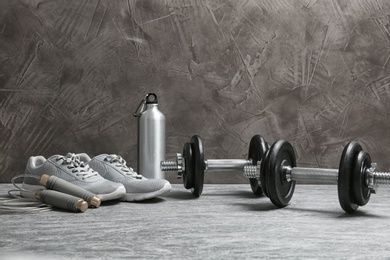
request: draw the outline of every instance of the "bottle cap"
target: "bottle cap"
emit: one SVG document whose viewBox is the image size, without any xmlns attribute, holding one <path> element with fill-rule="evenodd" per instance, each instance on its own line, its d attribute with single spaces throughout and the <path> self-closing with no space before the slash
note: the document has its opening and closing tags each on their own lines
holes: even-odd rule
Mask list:
<svg viewBox="0 0 390 260">
<path fill-rule="evenodd" d="M 146 104 L 158 104 L 158 102 L 157 95 L 154 93 L 148 93 L 146 96 Z"/>
</svg>

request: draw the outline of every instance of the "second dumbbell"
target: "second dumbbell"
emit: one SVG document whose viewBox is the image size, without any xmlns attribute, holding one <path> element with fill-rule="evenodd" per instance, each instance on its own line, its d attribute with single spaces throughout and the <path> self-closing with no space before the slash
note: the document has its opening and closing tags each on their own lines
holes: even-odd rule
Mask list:
<svg viewBox="0 0 390 260">
<path fill-rule="evenodd" d="M 182 154 L 178 153 L 175 161 L 161 161 L 161 171 L 177 171 L 178 177 L 183 179 L 183 184 L 186 189 L 190 189 L 195 196 L 198 197 L 202 194 L 204 181 L 204 171 L 244 171 L 244 167 L 247 166 L 256 165 L 262 158 L 265 153 L 269 148 L 269 144 L 259 135 L 253 136 L 250 142 L 248 154 L 248 159 L 212 159 L 204 160 L 204 149 L 202 140 L 199 136 L 194 135 L 189 142 L 184 145 Z M 251 187 L 253 193 L 259 196 L 263 194 L 263 191 L 257 178 L 249 178 Z"/>
<path fill-rule="evenodd" d="M 279 207 L 285 207 L 289 202 L 293 195 L 296 181 L 301 183 L 320 184 L 337 184 L 339 203 L 343 210 L 348 213 L 354 213 L 359 207 L 367 204 L 372 193 L 375 193 L 375 187 L 382 185 L 390 185 L 390 173 L 376 172 L 375 169 L 376 164 L 372 164 L 370 156 L 357 142 L 353 141 L 346 145 L 343 151 L 338 169 L 310 168 L 296 167 L 296 158 L 294 150 L 292 146 L 288 141 L 280 140 L 273 144 L 264 157 L 260 165 L 256 166 L 245 166 L 244 175 L 248 178 L 256 178 L 260 180 L 264 193 L 269 197 L 273 204 Z"/>
</svg>

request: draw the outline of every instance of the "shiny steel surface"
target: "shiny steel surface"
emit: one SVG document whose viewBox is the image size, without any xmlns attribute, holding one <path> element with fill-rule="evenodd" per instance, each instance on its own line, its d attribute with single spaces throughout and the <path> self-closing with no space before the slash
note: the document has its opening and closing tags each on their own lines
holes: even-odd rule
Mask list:
<svg viewBox="0 0 390 260">
<path fill-rule="evenodd" d="M 209 159 L 205 161 L 207 171 L 239 171 L 243 170 L 245 166 L 250 165 L 252 164 L 251 160 L 237 159 Z"/>
<path fill-rule="evenodd" d="M 288 175 L 290 175 L 291 180 L 293 180 L 302 183 L 308 182 L 309 183 L 318 183 L 337 184 L 338 176 L 338 169 L 331 169 L 315 168 L 289 167 L 285 167 L 286 169 L 286 175 L 288 180 Z"/>
<path fill-rule="evenodd" d="M 146 104 L 146 110 L 139 115 L 138 124 L 138 173 L 148 178 L 165 179 L 165 174 L 160 168 L 161 161 L 165 161 L 165 155 L 166 143 L 165 145 L 166 128 L 165 124 L 166 120 L 164 115 L 158 108 L 158 104 Z"/>
</svg>

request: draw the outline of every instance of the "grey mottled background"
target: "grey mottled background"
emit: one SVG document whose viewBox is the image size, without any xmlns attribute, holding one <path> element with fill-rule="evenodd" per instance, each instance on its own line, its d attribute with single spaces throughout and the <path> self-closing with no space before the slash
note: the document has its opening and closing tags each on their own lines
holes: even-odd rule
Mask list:
<svg viewBox="0 0 390 260">
<path fill-rule="evenodd" d="M 354 0 L 349 1 L 329 0 L 251 0 L 245 1 L 227 0 L 79 1 L 0 0 L 0 182 L 8 182 L 14 174 L 23 172 L 29 156 L 87 152 L 92 156 L 102 153 L 119 153 L 136 169 L 137 121 L 132 115 L 146 92 L 155 92 L 159 95 L 160 108 L 167 117 L 167 157 L 173 157 L 194 134 L 199 134 L 204 140 L 206 158 L 246 158 L 249 140 L 255 134 L 261 134 L 270 142 L 283 138 L 292 142 L 297 152 L 299 166 L 337 167 L 343 147 L 347 142 L 354 139 L 360 142 L 382 169 L 390 168 L 388 157 L 390 153 L 390 79 L 389 72 L 390 44 L 390 2 L 386 0 Z M 220 174 L 207 173 L 205 182 L 246 182 L 239 173 Z M 167 174 L 168 179 L 175 182 L 175 174 Z"/>
</svg>

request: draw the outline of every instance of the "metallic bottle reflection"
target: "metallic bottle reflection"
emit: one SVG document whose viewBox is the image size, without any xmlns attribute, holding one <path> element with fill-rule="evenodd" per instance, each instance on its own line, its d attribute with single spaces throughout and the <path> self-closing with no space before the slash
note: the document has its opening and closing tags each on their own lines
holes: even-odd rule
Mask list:
<svg viewBox="0 0 390 260">
<path fill-rule="evenodd" d="M 164 114 L 158 109 L 158 101 L 157 96 L 153 93 L 149 93 L 140 105 L 140 106 L 134 116 L 138 117 L 138 173 L 148 178 L 155 179 L 165 179 L 165 173 L 160 168 L 160 163 L 165 160 L 165 151 L 166 147 L 165 143 L 166 135 L 166 122 Z"/>
</svg>

